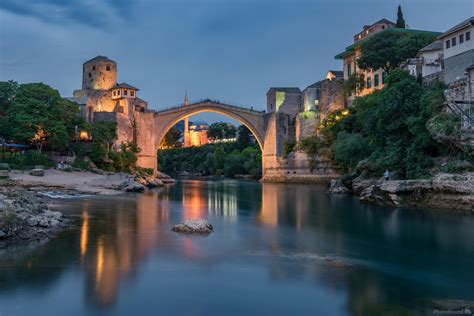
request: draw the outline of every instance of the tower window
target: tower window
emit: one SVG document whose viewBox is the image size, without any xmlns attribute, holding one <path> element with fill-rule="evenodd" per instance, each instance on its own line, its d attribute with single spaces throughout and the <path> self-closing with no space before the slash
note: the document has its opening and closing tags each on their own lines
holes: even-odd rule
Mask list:
<svg viewBox="0 0 474 316">
<path fill-rule="evenodd" d="M 135 94 L 135 93 L 132 89 L 130 92 L 131 97 L 132 96 L 136 95 Z"/>
<path fill-rule="evenodd" d="M 125 96 L 128 95 L 128 90 L 123 90 Z"/>
<path fill-rule="evenodd" d="M 106 70 L 109 71 L 111 70 L 110 65 L 106 65 Z"/>
<path fill-rule="evenodd" d="M 452 45 L 453 47 L 456 46 L 456 37 L 452 38 Z"/>
<path fill-rule="evenodd" d="M 94 65 L 92 68 L 93 72 L 94 71 L 96 70 L 96 66 Z"/>
<path fill-rule="evenodd" d="M 89 71 L 88 76 L 90 79 L 91 77 L 91 73 Z"/>
</svg>

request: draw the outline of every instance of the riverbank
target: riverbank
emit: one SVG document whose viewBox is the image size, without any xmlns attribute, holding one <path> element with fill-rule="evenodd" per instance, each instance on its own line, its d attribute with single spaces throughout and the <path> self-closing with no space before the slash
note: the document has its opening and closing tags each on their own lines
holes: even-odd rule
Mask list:
<svg viewBox="0 0 474 316">
<path fill-rule="evenodd" d="M 332 193 L 353 193 L 362 201 L 377 205 L 395 207 L 405 207 L 447 209 L 462 212 L 474 212 L 474 172 L 468 172 L 461 174 L 454 174 L 440 173 L 430 179 L 402 180 L 367 179 L 359 177 L 350 178 L 342 181 L 338 180 L 332 181 L 329 191 Z"/>
<path fill-rule="evenodd" d="M 47 204 L 47 199 L 36 191 L 17 186 L 15 182 L 8 180 L 2 180 L 0 183 L 0 249 L 15 242 L 30 242 L 48 239 L 67 227 L 69 221 L 59 212 L 50 210 Z"/>
<path fill-rule="evenodd" d="M 145 187 L 158 187 L 175 181 L 168 176 L 159 172 L 158 177 L 144 176 L 136 176 L 124 173 L 110 173 L 98 174 L 86 171 L 78 171 L 68 172 L 51 169 L 44 170 L 44 175 L 39 177 L 31 175 L 27 171 L 14 170 L 10 171 L 9 176 L 18 186 L 29 188 L 34 188 L 41 187 L 46 189 L 73 192 L 80 194 L 107 195 L 118 195 L 124 192 L 140 192 L 144 191 Z"/>
</svg>

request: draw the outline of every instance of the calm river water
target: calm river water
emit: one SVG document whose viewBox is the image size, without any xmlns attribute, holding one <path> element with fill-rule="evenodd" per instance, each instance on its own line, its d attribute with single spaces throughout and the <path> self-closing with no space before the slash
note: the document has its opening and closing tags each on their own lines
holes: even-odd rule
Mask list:
<svg viewBox="0 0 474 316">
<path fill-rule="evenodd" d="M 72 219 L 76 226 L 37 248 L 23 247 L 0 255 L 0 315 L 308 315 L 388 315 L 432 314 L 435 307 L 452 304 L 452 300 L 465 300 L 461 304 L 473 304 L 474 298 L 474 216 L 420 210 L 392 209 L 366 205 L 351 196 L 329 196 L 321 187 L 305 185 L 269 184 L 228 180 L 218 181 L 180 181 L 174 186 L 142 194 L 127 194 L 117 197 L 99 197 L 58 202 L 52 207 L 62 211 Z M 171 225 L 191 218 L 208 218 L 216 229 L 210 236 L 185 236 L 170 231 Z"/>
</svg>

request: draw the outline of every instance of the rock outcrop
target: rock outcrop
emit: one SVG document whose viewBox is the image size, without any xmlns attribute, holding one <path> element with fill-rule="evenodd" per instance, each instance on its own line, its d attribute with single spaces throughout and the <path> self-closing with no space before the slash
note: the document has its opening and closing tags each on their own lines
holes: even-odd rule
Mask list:
<svg viewBox="0 0 474 316">
<path fill-rule="evenodd" d="M 362 179 L 359 177 L 351 180 L 349 186 L 351 190 L 363 201 L 379 205 L 398 207 L 415 207 L 426 208 L 449 209 L 463 211 L 474 212 L 474 172 L 461 174 L 453 174 L 441 173 L 430 179 L 404 180 L 388 180 Z"/>
<path fill-rule="evenodd" d="M 213 227 L 207 220 L 203 219 L 194 219 L 190 220 L 187 220 L 183 223 L 175 225 L 172 228 L 173 231 L 181 233 L 187 233 L 208 234 L 212 232 L 213 232 Z"/>
<path fill-rule="evenodd" d="M 0 187 L 0 246 L 13 241 L 31 241 L 45 239 L 53 235 L 58 232 L 66 226 L 67 222 L 63 215 L 59 212 L 50 211 L 44 201 L 33 192 L 18 187 L 5 185 Z"/>
</svg>

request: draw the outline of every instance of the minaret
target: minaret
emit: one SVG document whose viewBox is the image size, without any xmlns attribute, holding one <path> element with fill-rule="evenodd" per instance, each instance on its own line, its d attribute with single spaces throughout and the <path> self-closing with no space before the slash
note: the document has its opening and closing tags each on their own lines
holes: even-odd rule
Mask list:
<svg viewBox="0 0 474 316">
<path fill-rule="evenodd" d="M 187 116 L 184 120 L 184 147 L 190 147 L 190 142 L 189 127 L 189 123 L 188 118 Z M 187 107 L 188 105 L 188 99 L 187 92 L 186 90 L 185 95 L 184 106 Z"/>
</svg>

